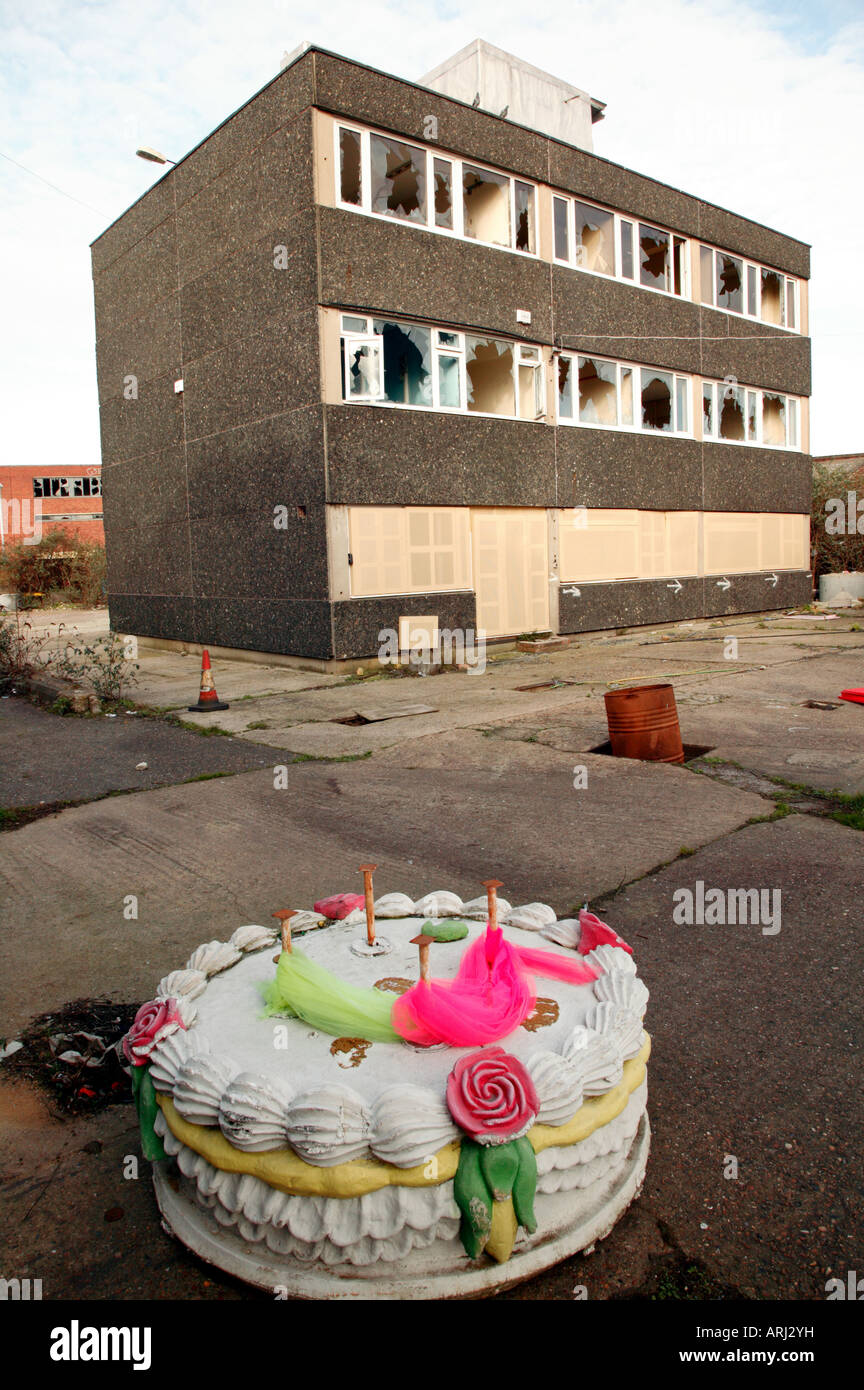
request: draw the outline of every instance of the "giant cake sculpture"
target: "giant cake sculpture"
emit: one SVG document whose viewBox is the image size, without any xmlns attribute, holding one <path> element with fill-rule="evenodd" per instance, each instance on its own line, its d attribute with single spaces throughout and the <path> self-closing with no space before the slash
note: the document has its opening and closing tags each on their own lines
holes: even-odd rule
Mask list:
<svg viewBox="0 0 864 1390">
<path fill-rule="evenodd" d="M 321 901 L 312 912 L 280 911 L 281 933 L 263 926 L 242 926 L 225 942 L 208 942 L 159 983 L 155 999 L 142 1007 L 122 1045 L 132 1073 L 145 1156 L 152 1161 L 157 1198 L 167 1227 L 205 1260 L 249 1282 L 289 1297 L 440 1298 L 491 1292 L 540 1271 L 604 1237 L 642 1186 L 649 1145 L 646 1068 L 650 1045 L 642 1021 L 648 997 L 628 945 L 590 911 L 562 921 L 543 903 L 511 907 L 488 880 L 484 896 L 465 903 L 453 892 L 435 891 L 416 901 L 400 892 L 373 899 L 371 865 L 363 865 L 365 892 Z"/>
</svg>

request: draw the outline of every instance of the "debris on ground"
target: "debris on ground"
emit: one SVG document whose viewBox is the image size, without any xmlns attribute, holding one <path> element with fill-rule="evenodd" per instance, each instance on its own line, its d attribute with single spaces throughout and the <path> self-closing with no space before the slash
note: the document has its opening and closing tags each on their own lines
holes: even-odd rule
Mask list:
<svg viewBox="0 0 864 1390">
<path fill-rule="evenodd" d="M 131 1026 L 139 1005 L 111 1003 L 103 1000 L 78 1000 L 57 1011 L 40 1016 L 31 1023 L 16 1045 L 9 1042 L 0 1055 L 5 1058 L 4 1077 L 26 1079 L 49 1093 L 62 1111 L 72 1115 L 95 1113 L 110 1105 L 130 1102 L 131 1086 L 117 1045 Z"/>
</svg>

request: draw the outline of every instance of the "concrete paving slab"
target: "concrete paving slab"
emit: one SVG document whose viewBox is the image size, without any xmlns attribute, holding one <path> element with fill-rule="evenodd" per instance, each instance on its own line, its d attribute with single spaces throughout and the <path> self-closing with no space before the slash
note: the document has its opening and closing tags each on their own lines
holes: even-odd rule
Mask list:
<svg viewBox="0 0 864 1390">
<path fill-rule="evenodd" d="M 651 996 L 646 1022 L 653 1041 L 649 1086 L 653 1137 L 647 1179 L 639 1206 L 653 1217 L 675 1249 L 751 1299 L 824 1299 L 826 1278 L 860 1267 L 861 1227 L 857 1191 L 864 1103 L 857 1079 L 862 1061 L 860 981 L 864 960 L 860 896 L 861 834 L 830 822 L 795 816 L 774 823 L 747 827 L 708 846 L 603 902 L 602 914 L 634 947 Z M 673 893 L 699 880 L 707 886 L 775 888 L 783 894 L 781 931 L 769 936 L 756 926 L 678 926 L 672 921 Z M 568 1262 L 566 1276 L 587 1285 L 591 1299 L 628 1286 L 628 1251 L 618 1231 L 591 1257 Z M 737 1160 L 738 1178 L 727 1178 L 729 1155 Z"/>
<path fill-rule="evenodd" d="M 101 797 L 119 790 L 140 790 L 201 777 L 271 766 L 279 752 L 229 738 L 200 736 L 159 720 L 127 714 L 89 717 L 59 717 L 20 698 L 0 698 L 0 809 Z"/>
</svg>

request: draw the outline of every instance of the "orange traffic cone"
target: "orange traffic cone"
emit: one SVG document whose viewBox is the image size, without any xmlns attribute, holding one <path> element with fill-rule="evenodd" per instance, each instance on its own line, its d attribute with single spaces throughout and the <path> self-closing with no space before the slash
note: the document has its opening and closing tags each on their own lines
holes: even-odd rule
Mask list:
<svg viewBox="0 0 864 1390">
<path fill-rule="evenodd" d="M 202 655 L 202 668 L 200 689 L 198 703 L 187 708 L 193 712 L 208 712 L 229 709 L 229 704 L 219 700 L 214 684 L 211 670 L 211 666 L 208 649 L 204 649 Z"/>
</svg>

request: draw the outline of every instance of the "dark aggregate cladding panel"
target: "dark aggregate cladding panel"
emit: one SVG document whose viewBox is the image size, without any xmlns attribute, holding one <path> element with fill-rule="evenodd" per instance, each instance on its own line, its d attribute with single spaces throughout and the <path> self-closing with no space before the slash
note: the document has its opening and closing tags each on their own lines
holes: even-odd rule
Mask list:
<svg viewBox="0 0 864 1390">
<path fill-rule="evenodd" d="M 335 505 L 556 506 L 554 429 L 541 423 L 359 405 L 327 405 L 328 501 Z"/>
<path fill-rule="evenodd" d="M 812 459 L 808 455 L 782 450 L 748 447 L 744 445 L 705 441 L 702 445 L 704 471 L 704 510 L 709 511 L 736 511 L 810 513 L 812 486 Z"/>
<path fill-rule="evenodd" d="M 704 241 L 721 249 L 739 253 L 745 257 L 805 279 L 810 276 L 810 248 L 807 244 L 707 202 L 699 201 L 699 235 Z"/>
<path fill-rule="evenodd" d="M 546 178 L 548 140 L 544 136 L 447 98 L 431 90 L 374 71 L 338 57 L 318 52 L 315 56 L 315 104 L 322 109 L 430 144 L 541 182 Z M 430 140 L 425 134 L 429 115 L 438 119 L 437 140 Z"/>
<path fill-rule="evenodd" d="M 99 400 L 103 401 L 122 396 L 129 377 L 134 376 L 140 386 L 160 376 L 173 373 L 174 379 L 180 376 L 182 358 L 180 300 L 175 292 L 146 307 L 137 319 L 126 320 L 110 333 L 106 333 L 98 340 L 97 369 Z"/>
<path fill-rule="evenodd" d="M 294 600 L 279 598 L 257 598 L 212 597 L 195 599 L 195 641 L 250 650 L 327 659 L 332 655 L 331 626 L 331 606 L 328 600 Z"/>
<path fill-rule="evenodd" d="M 768 571 L 764 573 L 737 575 L 732 573 L 722 576 L 705 576 L 702 614 L 707 617 L 720 617 L 734 614 L 793 607 L 811 602 L 813 593 L 812 576 L 810 571 Z M 730 580 L 730 588 L 724 588 L 724 579 Z M 772 577 L 776 572 L 778 584 L 773 584 Z"/>
<path fill-rule="evenodd" d="M 177 248 L 174 216 L 170 215 L 125 250 L 102 271 L 94 275 L 95 324 L 97 344 L 106 336 L 114 332 L 124 323 L 138 320 L 146 308 L 158 302 L 177 289 Z"/>
<path fill-rule="evenodd" d="M 285 128 L 274 133 L 248 158 L 226 170 L 188 201 L 177 212 L 180 283 L 185 284 L 256 241 L 277 224 L 287 222 L 314 204 L 314 186 L 311 112 L 306 112 Z"/>
<path fill-rule="evenodd" d="M 247 598 L 271 595 L 287 599 L 327 598 L 328 591 L 325 515 L 323 505 L 309 510 L 304 519 L 298 516 L 295 508 L 289 508 L 285 529 L 275 527 L 272 507 L 259 502 L 246 509 L 237 508 L 230 514 L 190 521 L 192 581 L 194 596 Z"/>
<path fill-rule="evenodd" d="M 732 377 L 743 384 L 800 395 L 809 395 L 811 387 L 810 361 L 811 339 L 762 324 L 703 307 L 700 311 L 702 339 L 702 377 L 722 380 Z"/>
<path fill-rule="evenodd" d="M 682 589 L 677 591 L 672 580 L 656 579 L 559 586 L 559 629 L 561 633 L 589 632 L 613 627 L 638 626 L 687 620 L 702 617 L 729 616 L 740 613 L 768 611 L 800 605 L 811 601 L 812 581 L 809 571 L 777 572 L 777 586 L 772 585 L 770 573 L 724 576 L 732 582 L 728 590 L 719 586 L 722 576 L 681 579 Z M 574 587 L 580 590 L 579 596 L 565 592 Z"/>
<path fill-rule="evenodd" d="M 469 631 L 476 633 L 476 601 L 472 591 L 417 594 L 380 598 L 358 598 L 333 602 L 334 657 L 367 657 L 376 655 L 381 643 L 379 632 L 390 628 L 397 633 L 400 615 L 437 615 L 440 629 L 457 630 L 463 633 L 467 644 Z"/>
<path fill-rule="evenodd" d="M 281 505 L 293 512 L 299 507 L 309 508 L 324 501 L 325 477 L 322 408 L 320 404 L 290 411 L 234 429 L 187 442 L 188 496 L 191 517 L 222 517 L 222 525 L 228 525 L 235 509 L 258 504 L 270 510 Z"/>
<path fill-rule="evenodd" d="M 320 400 L 318 316 L 314 308 L 297 312 L 289 306 L 261 323 L 242 339 L 237 339 L 184 366 L 186 437 L 190 440 L 234 428 Z"/>
<path fill-rule="evenodd" d="M 120 538 L 125 531 L 136 529 L 143 515 L 149 524 L 185 524 L 186 510 L 186 471 L 182 446 L 177 446 L 166 451 L 116 463 L 102 468 L 103 514 L 109 552 L 113 547 L 115 535 Z M 142 499 L 146 499 L 146 507 L 142 507 Z"/>
<path fill-rule="evenodd" d="M 94 280 L 100 275 L 120 256 L 145 237 L 174 212 L 174 186 L 170 169 L 140 199 L 124 212 L 91 244 L 91 258 Z"/>
<path fill-rule="evenodd" d="M 552 270 L 553 283 L 555 343 L 557 347 L 695 373 L 700 372 L 699 307 L 691 302 L 575 269 L 554 266 Z"/>
<path fill-rule="evenodd" d="M 634 626 L 678 621 L 698 616 L 701 610 L 702 580 L 697 578 L 683 578 L 679 581 L 673 579 L 620 581 L 608 583 L 559 584 L 559 630 L 562 634 L 596 630 L 627 625 Z M 674 588 L 677 581 L 683 586 L 679 591 Z"/>
<path fill-rule="evenodd" d="M 103 465 L 164 451 L 183 444 L 183 395 L 173 389 L 178 374 L 173 370 L 166 374 L 138 384 L 137 399 L 126 399 L 122 394 L 102 402 L 100 412 Z"/>
<path fill-rule="evenodd" d="M 181 522 L 139 523 L 112 528 L 106 533 L 107 585 L 109 593 L 148 594 L 166 596 L 191 594 L 189 536 L 185 516 Z"/>
<path fill-rule="evenodd" d="M 702 506 L 702 456 L 700 443 L 694 440 L 665 437 L 661 434 L 635 433 L 563 425 L 558 428 L 557 439 L 560 505 L 599 508 L 628 508 L 666 510 L 700 510 Z"/>
<path fill-rule="evenodd" d="M 529 341 L 551 343 L 549 264 L 530 257 L 468 241 L 456 240 L 379 218 L 323 207 L 319 208 L 320 234 L 321 302 L 380 314 L 408 317 L 517 336 L 523 333 Z M 532 324 L 523 328 L 517 324 L 516 309 L 530 310 Z"/>
<path fill-rule="evenodd" d="M 254 333 L 261 324 L 281 314 L 298 314 L 311 311 L 316 299 L 315 246 L 315 211 L 308 209 L 279 224 L 273 224 L 264 236 L 185 285 L 181 293 L 184 359 L 187 363 Z M 285 247 L 285 253 L 274 254 L 274 247 Z"/>
<path fill-rule="evenodd" d="M 177 596 L 156 596 L 149 594 L 121 593 L 113 592 L 109 587 L 108 603 L 110 624 L 113 631 L 143 636 L 181 641 L 197 641 L 193 598 L 189 595 Z"/>
</svg>

